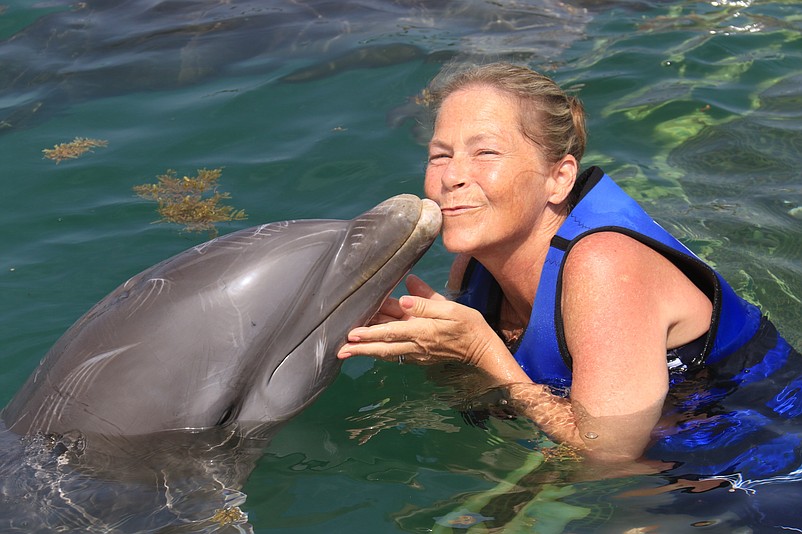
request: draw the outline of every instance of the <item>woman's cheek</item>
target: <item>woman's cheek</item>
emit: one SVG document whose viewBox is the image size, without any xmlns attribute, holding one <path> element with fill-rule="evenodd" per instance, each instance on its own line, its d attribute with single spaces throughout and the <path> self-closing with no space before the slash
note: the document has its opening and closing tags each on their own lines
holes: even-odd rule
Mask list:
<svg viewBox="0 0 802 534">
<path fill-rule="evenodd" d="M 452 253 L 459 253 L 461 250 L 459 245 L 460 241 L 459 236 L 459 228 L 453 222 L 447 219 L 442 222 L 441 234 L 445 248 Z"/>
<path fill-rule="evenodd" d="M 470 254 L 474 253 L 477 247 L 482 241 L 481 236 L 481 232 L 477 232 L 475 228 L 471 227 L 470 222 L 459 219 L 455 220 L 447 218 L 444 221 L 441 233 L 444 245 L 447 251 L 457 254 L 461 253 Z"/>
<path fill-rule="evenodd" d="M 440 194 L 439 180 L 434 177 L 435 172 L 428 168 L 427 169 L 424 180 L 424 193 L 426 197 L 434 201 L 439 204 L 439 192 Z"/>
</svg>

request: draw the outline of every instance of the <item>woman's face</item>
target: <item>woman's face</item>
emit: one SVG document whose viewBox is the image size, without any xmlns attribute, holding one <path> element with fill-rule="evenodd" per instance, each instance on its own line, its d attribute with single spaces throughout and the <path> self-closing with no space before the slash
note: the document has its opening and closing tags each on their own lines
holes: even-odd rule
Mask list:
<svg viewBox="0 0 802 534">
<path fill-rule="evenodd" d="M 451 252 L 478 256 L 511 254 L 537 231 L 552 196 L 553 180 L 549 179 L 550 168 L 535 145 L 520 132 L 518 106 L 513 97 L 488 86 L 471 86 L 452 93 L 442 103 L 429 147 L 429 155 L 425 181 L 425 194 L 441 207 L 443 218 L 443 236 L 445 247 Z"/>
</svg>

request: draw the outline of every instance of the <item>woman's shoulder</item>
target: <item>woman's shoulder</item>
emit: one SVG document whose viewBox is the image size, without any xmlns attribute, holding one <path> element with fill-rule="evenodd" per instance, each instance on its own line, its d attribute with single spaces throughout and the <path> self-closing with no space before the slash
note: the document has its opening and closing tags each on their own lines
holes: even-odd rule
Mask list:
<svg viewBox="0 0 802 534">
<path fill-rule="evenodd" d="M 705 294 L 674 264 L 656 250 L 633 238 L 619 232 L 598 232 L 585 237 L 571 247 L 563 269 L 563 312 L 598 314 L 602 323 L 627 318 L 633 325 L 657 321 L 669 330 L 669 346 L 673 347 L 694 340 L 709 328 L 712 304 Z"/>
<path fill-rule="evenodd" d="M 583 268 L 589 264 L 613 268 L 633 262 L 638 262 L 648 258 L 654 254 L 661 257 L 656 251 L 632 237 L 619 232 L 611 231 L 600 231 L 583 237 L 571 246 L 570 251 L 566 259 L 566 267 Z"/>
<path fill-rule="evenodd" d="M 593 233 L 579 240 L 570 249 L 563 268 L 563 282 L 572 285 L 578 285 L 584 290 L 588 284 L 595 286 L 604 286 L 609 291 L 615 291 L 616 287 L 630 285 L 636 282 L 659 285 L 668 281 L 665 277 L 667 271 L 673 271 L 677 269 L 665 257 L 655 250 L 634 238 L 619 232 L 605 231 Z"/>
</svg>

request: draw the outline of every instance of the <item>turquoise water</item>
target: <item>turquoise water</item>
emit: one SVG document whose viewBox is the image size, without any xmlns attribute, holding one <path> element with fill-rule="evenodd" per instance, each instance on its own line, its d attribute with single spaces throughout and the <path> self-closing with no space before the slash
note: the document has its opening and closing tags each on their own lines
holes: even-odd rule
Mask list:
<svg viewBox="0 0 802 534">
<path fill-rule="evenodd" d="M 582 96 L 589 113 L 591 139 L 585 165 L 600 164 L 663 224 L 722 272 L 741 294 L 760 305 L 792 345 L 802 347 L 802 103 L 802 12 L 794 1 L 679 1 L 425 2 L 89 2 L 85 4 L 6 2 L 0 9 L 0 152 L 3 208 L 0 212 L 0 402 L 7 402 L 60 334 L 87 309 L 129 276 L 209 237 L 159 223 L 154 204 L 136 197 L 131 189 L 171 169 L 190 176 L 199 168 L 224 168 L 219 187 L 232 195 L 228 203 L 248 213 L 248 220 L 217 225 L 222 233 L 264 222 L 296 218 L 350 218 L 398 192 L 421 193 L 424 151 L 409 101 L 448 58 L 460 53 L 518 59 L 547 72 Z M 665 485 L 665 478 L 637 475 L 593 482 L 582 464 L 557 458 L 536 466 L 530 454 L 543 440 L 533 426 L 521 420 L 491 419 L 485 429 L 465 423 L 455 405 L 462 396 L 434 370 L 353 360 L 321 399 L 281 431 L 245 487 L 249 519 L 258 532 L 428 532 L 524 466 L 532 472 L 482 511 L 486 526 L 496 532 L 521 509 L 529 509 L 537 532 L 616 532 L 658 526 L 665 532 L 694 531 L 702 527 L 731 533 L 727 515 L 750 505 L 750 495 L 722 488 L 690 496 L 680 492 L 633 496 L 624 492 Z M 41 152 L 77 137 L 106 139 L 108 146 L 56 165 Z M 438 242 L 414 270 L 435 286 L 444 285 L 450 258 Z"/>
</svg>

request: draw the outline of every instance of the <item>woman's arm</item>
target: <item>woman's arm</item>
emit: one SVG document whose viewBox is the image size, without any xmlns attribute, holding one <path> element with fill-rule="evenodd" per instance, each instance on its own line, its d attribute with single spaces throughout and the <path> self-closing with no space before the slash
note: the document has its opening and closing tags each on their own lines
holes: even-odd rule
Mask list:
<svg viewBox="0 0 802 534">
<path fill-rule="evenodd" d="M 667 350 L 697 339 L 709 329 L 712 305 L 707 297 L 674 265 L 654 250 L 623 234 L 606 232 L 585 237 L 571 249 L 563 269 L 562 316 L 567 347 L 573 359 L 571 395 L 577 434 L 591 455 L 604 459 L 633 459 L 639 457 L 648 445 L 651 433 L 660 418 L 668 387 Z"/>
<path fill-rule="evenodd" d="M 619 234 L 600 233 L 586 238 L 571 250 L 564 272 L 562 311 L 568 348 L 573 358 L 573 385 L 568 399 L 551 393 L 547 386 L 532 383 L 499 337 L 476 310 L 445 299 L 414 275 L 406 281 L 410 294 L 384 306 L 394 308 L 386 315 L 402 319 L 353 330 L 337 357 L 364 355 L 395 362 L 402 354 L 409 363 L 457 361 L 479 368 L 500 386 L 505 386 L 517 407 L 555 441 L 576 447 L 589 457 L 605 461 L 626 461 L 640 457 L 660 416 L 668 385 L 665 347 L 694 340 L 709 327 L 710 303 L 686 277 L 663 257 L 632 239 Z"/>
<path fill-rule="evenodd" d="M 410 294 L 399 299 L 389 299 L 382 307 L 382 320 L 372 326 L 356 328 L 349 333 L 348 342 L 339 350 L 338 357 L 343 359 L 353 356 L 369 356 L 388 361 L 396 361 L 403 355 L 407 362 L 424 364 L 447 361 L 455 361 L 476 367 L 481 370 L 496 384 L 507 387 L 514 403 L 547 434 L 557 441 L 566 442 L 576 447 L 583 448 L 581 440 L 577 437 L 572 405 L 568 399 L 552 394 L 547 387 L 532 382 L 511 354 L 504 343 L 476 310 L 444 298 L 417 277 L 411 275 L 406 282 Z"/>
</svg>

